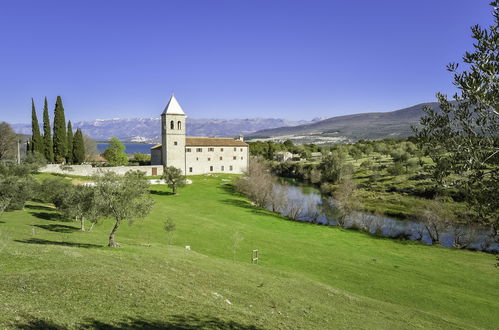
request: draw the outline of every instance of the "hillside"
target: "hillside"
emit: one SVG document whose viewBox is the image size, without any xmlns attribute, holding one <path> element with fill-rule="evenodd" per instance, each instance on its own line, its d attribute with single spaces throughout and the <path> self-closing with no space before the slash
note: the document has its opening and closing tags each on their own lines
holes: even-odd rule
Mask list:
<svg viewBox="0 0 499 330">
<path fill-rule="evenodd" d="M 153 329 L 168 328 L 192 329 L 205 328 L 227 329 L 352 328 L 489 328 L 499 322 L 499 293 L 495 290 L 499 285 L 494 255 L 429 246 L 411 242 L 377 238 L 359 232 L 287 221 L 281 217 L 254 207 L 244 198 L 234 195 L 227 183 L 231 176 L 193 176 L 193 184 L 182 189 L 179 195 L 170 196 L 164 186 L 151 187 L 156 204 L 151 216 L 130 226 L 122 225 L 117 237 L 123 248 L 105 248 L 112 222 L 108 221 L 96 226 L 91 232 L 80 232 L 74 222 L 63 222 L 49 205 L 31 203 L 25 210 L 5 213 L 0 220 L 0 327 L 29 329 L 48 328 L 52 329 L 75 328 L 100 329 L 143 328 Z M 173 245 L 168 247 L 166 233 L 162 228 L 167 214 L 176 222 Z M 260 265 L 253 265 L 249 262 L 252 249 L 260 249 Z M 182 248 L 190 244 L 191 252 Z"/>
<path fill-rule="evenodd" d="M 438 104 L 437 102 L 419 104 L 411 107 L 389 112 L 378 112 L 349 115 L 334 117 L 316 122 L 292 127 L 285 127 L 263 130 L 253 133 L 248 136 L 249 139 L 267 139 L 279 141 L 289 139 L 301 143 L 317 143 L 352 142 L 362 139 L 376 139 L 406 137 L 412 134 L 411 125 L 419 125 L 419 120 L 423 113 L 422 109 L 425 105 L 438 109 Z"/>
</svg>

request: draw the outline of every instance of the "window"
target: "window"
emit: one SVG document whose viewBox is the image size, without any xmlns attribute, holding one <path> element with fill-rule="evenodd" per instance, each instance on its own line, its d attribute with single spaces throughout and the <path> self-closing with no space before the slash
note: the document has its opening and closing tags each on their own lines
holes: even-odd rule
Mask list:
<svg viewBox="0 0 499 330">
<path fill-rule="evenodd" d="M 170 124 L 170 129 L 172 129 L 173 131 L 174 127 L 174 121 L 171 121 Z"/>
<path fill-rule="evenodd" d="M 234 147 L 234 151 L 237 151 L 237 149 L 238 148 Z"/>
<path fill-rule="evenodd" d="M 233 171 L 233 166 L 231 165 L 230 164 L 229 171 Z"/>
<path fill-rule="evenodd" d="M 223 157 L 221 156 L 218 158 L 221 160 L 223 160 Z"/>
<path fill-rule="evenodd" d="M 210 171 L 213 171 L 213 166 L 210 166 Z"/>
<path fill-rule="evenodd" d="M 211 161 L 211 158 L 208 158 L 208 161 Z"/>
<path fill-rule="evenodd" d="M 209 153 L 210 152 L 213 152 L 214 150 L 214 148 L 208 148 Z"/>
<path fill-rule="evenodd" d="M 192 173 L 193 172 L 193 168 L 191 167 L 189 167 L 189 172 Z"/>
<path fill-rule="evenodd" d="M 177 141 L 174 141 L 174 145 L 177 146 L 178 145 Z"/>
<path fill-rule="evenodd" d="M 187 152 L 191 152 L 191 148 L 187 148 L 186 151 Z"/>
<path fill-rule="evenodd" d="M 200 160 L 198 159 L 200 158 L 196 157 L 196 161 Z"/>
<path fill-rule="evenodd" d="M 181 130 L 181 125 L 182 127 L 181 122 L 182 121 L 178 121 L 177 124 L 177 129 L 180 130 Z"/>
<path fill-rule="evenodd" d="M 224 166 L 221 166 L 221 171 L 224 171 Z"/>
<path fill-rule="evenodd" d="M 243 148 L 240 148 L 240 151 L 243 152 Z"/>
<path fill-rule="evenodd" d="M 196 148 L 196 152 L 202 152 L 202 148 Z"/>
<path fill-rule="evenodd" d="M 220 151 L 223 152 L 224 150 L 224 148 L 221 148 Z"/>
<path fill-rule="evenodd" d="M 241 157 L 241 160 L 243 160 L 243 157 Z"/>
<path fill-rule="evenodd" d="M 236 160 L 238 158 L 235 156 L 233 156 L 233 160 Z"/>
</svg>

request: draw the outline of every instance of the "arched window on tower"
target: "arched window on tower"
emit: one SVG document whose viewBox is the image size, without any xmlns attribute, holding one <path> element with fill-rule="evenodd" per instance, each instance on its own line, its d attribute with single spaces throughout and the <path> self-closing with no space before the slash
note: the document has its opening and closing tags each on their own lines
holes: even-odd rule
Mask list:
<svg viewBox="0 0 499 330">
<path fill-rule="evenodd" d="M 182 124 L 181 126 L 181 121 L 178 121 L 177 125 L 177 129 L 179 130 L 183 129 L 181 128 Z"/>
<path fill-rule="evenodd" d="M 171 121 L 170 124 L 170 129 L 172 129 L 173 131 L 174 127 L 174 121 Z"/>
</svg>

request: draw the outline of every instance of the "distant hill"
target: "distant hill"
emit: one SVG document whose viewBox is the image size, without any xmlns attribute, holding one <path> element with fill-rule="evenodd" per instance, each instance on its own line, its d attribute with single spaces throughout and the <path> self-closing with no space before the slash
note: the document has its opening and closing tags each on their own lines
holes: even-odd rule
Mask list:
<svg viewBox="0 0 499 330">
<path fill-rule="evenodd" d="M 83 133 L 94 139 L 103 141 L 115 136 L 119 138 L 123 141 L 142 142 L 148 142 L 153 143 L 160 142 L 161 125 L 160 118 L 115 118 L 113 119 L 98 119 L 91 121 L 84 121 L 73 123 L 73 129 L 81 128 Z M 231 119 L 203 119 L 187 118 L 187 134 L 191 136 L 214 136 L 227 137 L 236 136 L 240 134 L 246 135 L 262 129 L 300 125 L 313 122 L 304 120 L 298 121 L 293 121 L 285 119 L 273 118 Z M 31 134 L 31 124 L 13 124 L 12 127 L 18 133 L 27 134 Z"/>
<path fill-rule="evenodd" d="M 260 130 L 249 135 L 247 139 L 254 140 L 266 140 L 281 141 L 289 139 L 297 143 L 307 143 L 326 144 L 342 142 L 352 142 L 362 139 L 377 139 L 406 137 L 413 134 L 411 127 L 412 125 L 419 126 L 419 120 L 423 114 L 423 106 L 429 106 L 438 110 L 438 102 L 429 102 L 416 105 L 411 107 L 389 112 L 378 112 L 349 115 L 334 117 L 316 122 L 290 127 L 284 127 Z"/>
</svg>

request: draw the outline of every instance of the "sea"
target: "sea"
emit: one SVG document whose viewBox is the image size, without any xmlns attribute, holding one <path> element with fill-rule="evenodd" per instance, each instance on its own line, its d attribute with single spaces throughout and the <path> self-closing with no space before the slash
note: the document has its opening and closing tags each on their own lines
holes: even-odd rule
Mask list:
<svg viewBox="0 0 499 330">
<path fill-rule="evenodd" d="M 151 147 L 155 146 L 155 144 L 135 143 L 124 143 L 125 149 L 125 153 L 130 154 L 140 153 L 145 154 L 150 154 L 150 151 Z M 97 143 L 97 148 L 100 153 L 104 152 L 104 150 L 110 145 L 107 143 Z"/>
</svg>

